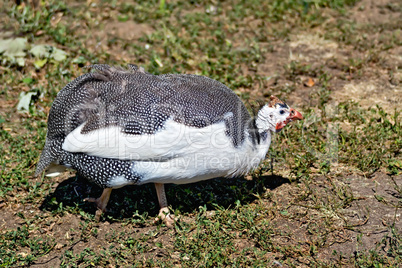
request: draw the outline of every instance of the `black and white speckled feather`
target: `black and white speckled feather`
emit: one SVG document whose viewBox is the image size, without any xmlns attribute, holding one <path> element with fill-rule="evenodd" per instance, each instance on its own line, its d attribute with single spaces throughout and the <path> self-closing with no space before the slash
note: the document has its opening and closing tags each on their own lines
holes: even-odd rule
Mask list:
<svg viewBox="0 0 402 268">
<path fill-rule="evenodd" d="M 129 70 L 103 65 L 93 65 L 94 72 L 82 75 L 67 85 L 57 95 L 49 114 L 46 143 L 36 170 L 37 175 L 51 164 L 64 165 L 76 169 L 78 173 L 101 186 L 117 188 L 129 184 L 153 182 L 172 183 L 186 183 L 221 176 L 233 176 L 246 173 L 263 159 L 270 145 L 270 131 L 275 131 L 275 125 L 278 120 L 284 121 L 288 115 L 277 115 L 273 112 L 278 109 L 290 109 L 282 102 L 276 99 L 273 105 L 267 105 L 260 111 L 256 120 L 252 119 L 244 105 L 235 93 L 221 83 L 203 76 L 179 74 L 152 75 L 134 65 L 129 65 Z M 110 135 L 114 135 L 111 140 L 116 141 L 138 141 L 143 137 L 154 137 L 160 144 L 167 143 L 169 137 L 174 137 L 179 131 L 196 138 L 175 143 L 176 147 L 155 148 L 149 141 L 141 148 L 121 153 L 121 147 L 115 147 L 109 151 L 100 147 L 97 140 L 108 141 Z M 208 161 L 216 157 L 219 161 L 228 158 L 216 167 Z M 217 146 L 211 148 L 208 139 L 216 138 Z M 76 138 L 79 140 L 76 150 Z M 226 146 L 218 148 L 220 143 Z"/>
<path fill-rule="evenodd" d="M 114 186 L 110 183 L 115 179 L 120 178 L 124 178 L 126 184 L 133 184 L 137 183 L 140 178 L 139 174 L 136 173 L 133 168 L 135 164 L 130 161 L 124 161 L 115 159 L 103 158 L 89 155 L 81 153 L 63 153 L 60 157 L 59 164 L 73 167 L 76 169 L 77 173 L 86 178 L 90 181 L 104 188 L 108 188 Z"/>
</svg>

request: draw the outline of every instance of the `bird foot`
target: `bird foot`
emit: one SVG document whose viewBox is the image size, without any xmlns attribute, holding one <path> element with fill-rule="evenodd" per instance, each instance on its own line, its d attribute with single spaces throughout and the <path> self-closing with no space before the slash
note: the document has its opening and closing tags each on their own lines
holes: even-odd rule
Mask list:
<svg viewBox="0 0 402 268">
<path fill-rule="evenodd" d="M 154 223 L 156 223 L 160 220 L 161 220 L 165 223 L 168 228 L 173 228 L 173 226 L 176 220 L 174 216 L 170 213 L 168 208 L 166 207 L 162 208 L 161 208 L 159 212 L 158 217 L 155 218 Z"/>
<path fill-rule="evenodd" d="M 106 208 L 106 204 L 100 199 L 102 198 L 85 198 L 84 201 L 86 202 L 90 202 L 95 203 L 98 209 L 97 210 L 95 213 L 95 221 L 99 222 L 100 220 L 100 216 L 104 213 L 105 213 L 107 209 Z"/>
<path fill-rule="evenodd" d="M 99 198 L 85 198 L 84 201 L 86 202 L 90 202 L 95 203 L 98 209 L 99 210 L 104 213 L 105 211 L 106 213 L 106 204 L 104 204 L 104 202 Z"/>
<path fill-rule="evenodd" d="M 106 207 L 108 203 L 112 189 L 110 188 L 105 188 L 102 193 L 102 195 L 98 198 L 86 198 L 83 200 L 87 202 L 91 202 L 95 203 L 98 209 L 96 213 L 95 218 L 98 222 L 101 214 L 106 212 Z"/>
</svg>

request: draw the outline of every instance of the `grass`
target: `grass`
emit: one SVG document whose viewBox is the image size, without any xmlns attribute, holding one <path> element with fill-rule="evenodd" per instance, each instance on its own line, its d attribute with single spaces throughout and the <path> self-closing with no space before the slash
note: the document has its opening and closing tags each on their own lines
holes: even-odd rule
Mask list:
<svg viewBox="0 0 402 268">
<path fill-rule="evenodd" d="M 45 266 L 82 267 L 130 266 L 137 267 L 219 267 L 236 266 L 269 267 L 282 265 L 292 267 L 397 267 L 402 257 L 400 220 L 402 159 L 401 155 L 402 139 L 400 110 L 381 105 L 365 106 L 352 100 L 336 100 L 334 94 L 346 84 L 366 82 L 399 86 L 400 65 L 391 62 L 384 54 L 396 55 L 395 50 L 400 44 L 400 19 L 379 23 L 358 23 L 350 18 L 350 13 L 362 2 L 349 0 L 285 1 L 232 1 L 226 2 L 190 1 L 152 1 L 133 3 L 98 1 L 67 4 L 56 1 L 42 2 L 39 8 L 33 9 L 28 3 L 17 6 L 11 0 L 3 3 L 0 38 L 25 37 L 29 45 L 47 43 L 68 53 L 66 61 L 49 60 L 42 68 L 35 67 L 36 58 L 26 50 L 24 67 L 19 66 L 1 54 L 0 114 L 0 215 L 4 219 L 0 233 L 0 267 L 40 265 Z M 159 210 L 153 185 L 127 187 L 113 191 L 107 212 L 97 222 L 93 206 L 82 201 L 84 197 L 100 195 L 101 189 L 72 174 L 56 179 L 32 176 L 45 139 L 47 114 L 58 91 L 70 81 L 86 71 L 80 67 L 95 63 L 106 63 L 114 65 L 137 64 L 154 74 L 169 73 L 195 73 L 217 79 L 235 91 L 253 111 L 273 94 L 297 104 L 305 117 L 304 121 L 294 122 L 275 137 L 267 158 L 246 180 L 242 178 L 230 180 L 219 179 L 188 185 L 167 185 L 167 194 L 172 210 L 180 219 L 172 230 L 161 224 L 153 224 L 153 219 Z M 309 34 L 336 43 L 339 53 L 326 61 L 316 55 L 325 53 L 327 48 L 306 49 L 299 47 L 292 52 L 298 59 L 290 59 L 289 48 L 295 36 Z M 36 92 L 28 111 L 16 112 L 20 92 Z M 391 15 L 402 11 L 390 1 L 379 9 Z M 122 28 L 123 23 L 135 24 L 134 28 L 120 35 L 112 26 Z M 315 85 L 310 88 L 303 85 L 306 78 L 314 78 Z M 139 32 L 129 40 L 125 37 L 135 30 Z M 380 80 L 384 72 L 389 80 Z"/>
</svg>

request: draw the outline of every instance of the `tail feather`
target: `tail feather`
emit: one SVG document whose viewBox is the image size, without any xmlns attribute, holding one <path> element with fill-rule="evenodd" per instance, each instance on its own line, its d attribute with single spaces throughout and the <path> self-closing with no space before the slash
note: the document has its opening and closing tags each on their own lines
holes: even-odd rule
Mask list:
<svg viewBox="0 0 402 268">
<path fill-rule="evenodd" d="M 43 150 L 41 154 L 40 159 L 37 165 L 36 171 L 35 172 L 35 176 L 39 176 L 43 171 L 53 163 L 58 163 L 58 159 L 62 151 L 61 146 L 62 146 L 62 142 L 57 140 L 51 140 L 47 139 Z"/>
<path fill-rule="evenodd" d="M 52 162 L 46 170 L 45 172 L 45 176 L 50 177 L 55 177 L 63 173 L 67 170 L 67 167 L 60 165 L 56 163 Z"/>
</svg>

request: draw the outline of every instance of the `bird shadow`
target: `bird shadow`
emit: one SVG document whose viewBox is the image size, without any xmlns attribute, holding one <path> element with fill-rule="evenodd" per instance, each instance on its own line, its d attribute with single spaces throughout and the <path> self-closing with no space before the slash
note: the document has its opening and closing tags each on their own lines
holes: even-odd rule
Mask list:
<svg viewBox="0 0 402 268">
<path fill-rule="evenodd" d="M 243 178 L 236 178 L 230 179 L 220 178 L 189 184 L 178 185 L 170 184 L 165 185 L 167 198 L 170 206 L 181 213 L 190 213 L 202 206 L 212 209 L 219 207 L 227 208 L 232 207 L 239 201 L 243 204 L 251 203 L 268 189 L 272 190 L 284 184 L 290 183 L 290 180 L 281 176 L 273 175 L 261 176 L 252 180 L 247 180 Z M 133 214 L 140 215 L 146 213 L 152 216 L 157 216 L 159 209 L 159 204 L 153 183 L 144 185 L 128 186 L 119 189 L 113 190 L 109 201 L 106 214 L 109 220 L 113 219 L 117 220 L 133 217 Z M 40 207 L 41 210 L 51 211 L 53 213 L 61 212 L 67 207 L 73 208 L 95 215 L 96 211 L 94 204 L 83 201 L 84 198 L 91 197 L 98 197 L 102 194 L 103 189 L 78 176 L 74 176 L 65 180 L 58 185 L 54 192 L 46 196 Z"/>
</svg>

